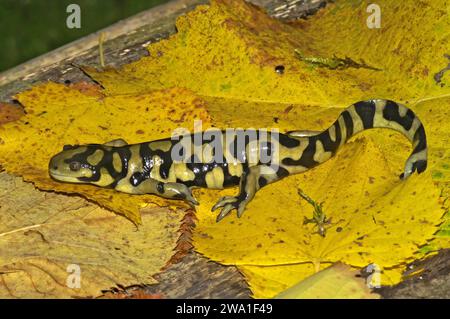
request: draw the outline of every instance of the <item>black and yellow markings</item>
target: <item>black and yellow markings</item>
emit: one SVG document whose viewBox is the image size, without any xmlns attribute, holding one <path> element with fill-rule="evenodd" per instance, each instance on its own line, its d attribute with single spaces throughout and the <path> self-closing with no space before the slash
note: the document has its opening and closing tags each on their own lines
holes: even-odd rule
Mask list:
<svg viewBox="0 0 450 319">
<path fill-rule="evenodd" d="M 414 119 L 416 118 L 414 114 L 411 110 L 397 104 L 397 103 L 390 101 L 386 101 L 382 113 L 385 120 L 399 124 L 405 131 L 409 131 L 411 129 Z"/>
<path fill-rule="evenodd" d="M 288 176 L 290 174 L 289 171 L 281 166 L 275 165 L 268 166 L 262 165 L 260 167 L 258 179 L 258 189 L 263 187 L 268 184 Z"/>
<path fill-rule="evenodd" d="M 412 137 L 409 133 L 414 121 L 415 117 L 410 118 L 410 120 L 403 118 L 401 114 L 406 115 L 406 112 L 398 112 L 406 108 L 400 107 L 395 103 L 390 103 L 387 101 L 382 100 L 378 100 L 376 103 L 376 112 L 374 116 L 374 127 L 381 127 L 390 128 L 398 131 L 408 136 L 411 141 Z"/>
<path fill-rule="evenodd" d="M 115 182 L 115 179 L 110 175 L 108 171 L 105 167 L 101 167 L 99 170 L 99 175 L 98 180 L 91 182 L 96 185 L 105 187 L 110 185 Z"/>
<path fill-rule="evenodd" d="M 207 188 L 214 189 L 221 189 L 223 188 L 224 180 L 224 171 L 222 167 L 216 166 L 218 167 L 213 168 L 210 172 L 206 173 L 205 177 L 205 181 L 207 186 Z"/>
<path fill-rule="evenodd" d="M 286 154 L 282 157 L 281 163 L 289 169 L 290 166 L 299 167 L 311 168 L 327 160 L 334 155 L 338 148 L 356 133 L 375 127 L 381 127 L 394 129 L 402 133 L 412 141 L 414 149 L 413 154 L 422 151 L 426 161 L 426 142 L 425 133 L 422 125 L 419 120 L 410 109 L 391 101 L 385 100 L 370 100 L 356 103 L 343 111 L 336 122 L 328 129 L 319 134 L 311 136 L 307 138 L 298 138 L 296 142 L 290 142 L 292 138 L 284 136 L 280 137 L 281 144 L 295 150 L 299 157 Z M 425 164 L 417 163 L 414 168 L 418 166 L 422 171 Z M 411 159 L 415 161 L 420 160 L 419 154 Z M 292 172 L 297 170 L 289 170 Z M 296 146 L 298 142 L 300 145 Z"/>
<path fill-rule="evenodd" d="M 172 154 L 171 155 L 172 142 L 170 139 L 166 139 L 153 142 L 140 144 L 141 146 L 140 150 L 140 154 L 145 164 L 145 168 L 146 172 L 150 172 L 150 177 L 161 181 L 174 179 Z"/>
<path fill-rule="evenodd" d="M 352 126 L 352 135 L 347 135 L 347 138 L 350 138 L 351 136 L 356 134 L 364 130 L 364 124 L 362 120 L 358 114 L 355 109 L 355 105 L 351 105 L 347 110 L 348 114 L 350 115 Z"/>
<path fill-rule="evenodd" d="M 241 217 L 247 204 L 252 200 L 259 189 L 270 183 L 278 180 L 289 175 L 288 171 L 283 168 L 278 166 L 257 165 L 250 167 L 243 172 L 240 182 L 240 188 L 238 196 L 226 196 L 222 198 L 212 207 L 212 211 L 214 211 L 221 207 L 221 210 L 217 217 L 218 222 L 231 212 L 231 210 L 236 209 L 238 217 Z"/>
<path fill-rule="evenodd" d="M 236 142 L 234 137 L 231 139 L 228 138 L 222 141 L 222 146 L 223 158 L 222 162 L 224 163 L 224 187 L 231 185 L 235 185 L 239 184 L 240 177 L 242 176 L 243 171 L 243 167 L 242 162 L 238 161 L 236 157 L 237 148 L 232 144 Z"/>
<path fill-rule="evenodd" d="M 427 144 L 426 139 L 425 130 L 422 124 L 420 124 L 420 125 L 415 132 L 413 138 L 413 143 L 414 148 L 413 153 L 418 153 L 427 149 Z"/>
<path fill-rule="evenodd" d="M 156 189 L 159 194 L 163 194 L 165 191 L 164 187 L 164 183 L 162 182 L 158 182 L 156 188 Z"/>
<path fill-rule="evenodd" d="M 104 156 L 104 151 L 101 149 L 96 149 L 92 154 L 87 157 L 87 163 L 93 166 L 94 166 L 98 165 L 103 158 Z"/>
<path fill-rule="evenodd" d="M 229 134 L 228 130 L 221 132 L 219 148 L 223 154 L 216 153 L 218 142 L 205 132 L 182 136 L 177 139 L 168 138 L 144 143 L 128 145 L 125 141 L 119 139 L 103 145 L 93 144 L 78 146 L 65 146 L 63 151 L 52 158 L 49 165 L 49 170 L 52 177 L 60 181 L 89 183 L 104 187 L 112 187 L 119 191 L 135 194 L 153 193 L 167 198 L 184 199 L 193 205 L 198 204 L 191 192 L 191 187 L 200 187 L 219 189 L 240 184 L 240 190 L 238 196 L 228 196 L 221 199 L 213 206 L 213 210 L 221 208 L 218 218 L 220 220 L 235 208 L 241 216 L 246 205 L 255 195 L 259 189 L 288 175 L 303 172 L 326 161 L 334 155 L 340 147 L 354 135 L 364 130 L 379 127 L 392 129 L 402 133 L 413 143 L 413 150 L 405 165 L 405 169 L 401 176 L 405 178 L 416 171 L 420 173 L 427 168 L 427 146 L 425 130 L 421 122 L 411 110 L 400 104 L 387 100 L 370 100 L 355 103 L 343 111 L 335 122 L 327 129 L 321 132 L 303 133 L 299 131 L 277 135 L 260 130 L 236 130 Z M 183 160 L 174 159 L 173 154 L 188 157 Z M 81 169 L 68 169 L 73 166 Z"/>
<path fill-rule="evenodd" d="M 294 139 L 284 135 L 280 135 L 280 141 L 283 140 L 282 146 L 288 146 L 292 149 L 291 154 L 283 154 L 281 163 L 287 167 L 292 166 L 299 167 L 294 171 L 296 172 L 300 169 L 306 170 L 315 166 L 329 159 L 337 150 L 341 144 L 342 138 L 341 129 L 342 121 L 337 120 L 329 129 L 322 132 L 322 133 L 302 138 L 296 139 L 296 142 L 288 142 L 288 139 Z"/>
<path fill-rule="evenodd" d="M 315 162 L 321 163 L 326 160 L 330 158 L 331 156 L 335 154 L 341 144 L 342 137 L 341 128 L 339 120 L 337 120 L 329 129 L 320 134 L 316 136 L 316 152 L 325 154 L 317 154 L 319 160 Z M 319 150 L 319 144 L 322 144 L 322 146 Z M 321 160 L 319 159 L 324 158 Z"/>
<path fill-rule="evenodd" d="M 243 164 L 238 162 L 234 162 L 228 163 L 229 162 L 224 162 L 223 166 L 224 176 L 224 181 L 223 186 L 224 188 L 229 187 L 234 185 L 238 185 L 242 175 L 244 171 L 244 166 Z"/>
<path fill-rule="evenodd" d="M 155 151 L 169 152 L 171 149 L 173 144 L 170 140 L 164 139 L 166 140 L 160 140 L 148 143 L 148 146 L 150 150 Z"/>
<path fill-rule="evenodd" d="M 316 141 L 316 149 L 313 159 L 315 162 L 320 163 L 324 162 L 330 158 L 332 158 L 331 157 L 333 153 L 330 151 L 326 151 L 321 140 L 319 139 L 317 140 Z"/>
<path fill-rule="evenodd" d="M 320 164 L 313 159 L 316 153 L 316 145 L 317 137 L 312 135 L 312 137 L 302 140 L 301 147 L 304 148 L 301 152 L 296 153 L 301 155 L 297 160 L 292 157 L 286 157 L 282 159 L 282 164 L 286 166 L 296 166 L 303 167 L 308 169 Z M 301 150 L 296 150 L 299 151 Z"/>
<path fill-rule="evenodd" d="M 109 186 L 115 188 L 118 182 L 127 176 L 129 163 L 131 157 L 131 153 L 129 147 L 114 147 L 108 152 L 104 159 L 103 163 L 109 174 L 114 178 L 114 182 Z"/>
<path fill-rule="evenodd" d="M 121 173 L 123 168 L 123 163 L 120 154 L 117 152 L 113 152 L 112 159 L 112 167 L 113 167 L 115 172 L 120 173 Z"/>
<path fill-rule="evenodd" d="M 340 127 L 343 129 L 343 138 L 341 144 L 341 145 L 353 135 L 353 121 L 349 111 L 345 110 L 341 115 L 339 118 Z M 344 127 L 345 129 L 345 134 L 344 133 Z M 342 125 L 342 121 L 344 122 Z M 345 140 L 344 137 L 344 135 L 345 136 Z"/>
<path fill-rule="evenodd" d="M 92 144 L 84 146 L 71 146 L 71 149 L 65 151 L 71 152 L 69 157 L 63 161 L 68 164 L 78 162 L 81 168 L 79 172 L 83 172 L 83 176 L 79 176 L 78 179 L 80 182 L 89 183 L 104 187 L 114 187 L 117 180 L 124 177 L 122 172 L 126 166 L 128 149 L 121 149 L 122 156 L 118 151 L 111 151 L 112 148 L 108 146 L 97 144 Z"/>
<path fill-rule="evenodd" d="M 372 100 L 368 101 L 363 101 L 355 103 L 353 109 L 361 121 L 362 123 L 362 127 L 363 128 L 358 131 L 361 131 L 365 129 L 373 128 L 375 112 L 376 111 L 375 102 Z"/>
<path fill-rule="evenodd" d="M 115 185 L 115 189 L 123 192 L 130 193 L 134 193 L 134 187 L 140 183 L 136 183 L 136 179 L 140 178 L 133 174 L 136 173 L 141 174 L 143 167 L 143 162 L 140 156 L 139 152 L 140 146 L 138 144 L 127 146 L 123 146 L 120 148 L 126 148 L 128 151 L 127 158 L 123 158 L 125 157 L 121 155 L 122 165 L 123 163 L 121 175 L 123 176 L 120 180 L 116 180 Z"/>
<path fill-rule="evenodd" d="M 336 142 L 336 124 L 337 126 L 338 125 L 338 128 L 341 129 L 339 121 L 338 124 L 337 124 L 336 123 L 329 128 L 328 131 L 329 137 L 331 141 L 332 142 Z"/>
<path fill-rule="evenodd" d="M 69 164 L 75 162 L 80 163 L 80 165 L 86 172 L 86 169 L 90 171 L 91 174 L 78 177 L 81 182 L 97 182 L 100 178 L 100 172 L 93 166 L 87 162 L 87 158 L 95 152 L 98 149 L 92 145 L 88 145 L 74 150 L 78 152 L 71 157 L 64 161 Z"/>
<path fill-rule="evenodd" d="M 173 163 L 174 173 L 177 182 L 185 182 L 192 181 L 195 179 L 195 175 L 193 171 L 187 168 L 187 167 L 186 163 L 181 162 L 179 163 Z"/>
</svg>

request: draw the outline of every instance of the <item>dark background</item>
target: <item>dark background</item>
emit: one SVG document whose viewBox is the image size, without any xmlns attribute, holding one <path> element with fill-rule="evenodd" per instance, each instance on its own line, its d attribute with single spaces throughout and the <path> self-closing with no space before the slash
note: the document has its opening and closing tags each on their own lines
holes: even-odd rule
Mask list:
<svg viewBox="0 0 450 319">
<path fill-rule="evenodd" d="M 0 72 L 17 65 L 30 59 L 59 47 L 67 43 L 89 34 L 123 19 L 162 3 L 168 2 L 168 0 L 0 0 Z M 70 29 L 66 27 L 66 20 L 70 13 L 66 13 L 67 6 L 72 3 L 81 6 L 81 29 Z"/>
</svg>

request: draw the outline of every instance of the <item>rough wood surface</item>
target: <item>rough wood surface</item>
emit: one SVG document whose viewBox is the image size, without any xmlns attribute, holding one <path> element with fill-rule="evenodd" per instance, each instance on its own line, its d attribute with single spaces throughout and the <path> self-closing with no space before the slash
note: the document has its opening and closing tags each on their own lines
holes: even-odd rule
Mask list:
<svg viewBox="0 0 450 319">
<path fill-rule="evenodd" d="M 105 63 L 109 66 L 115 67 L 134 61 L 147 54 L 145 47 L 176 32 L 174 23 L 177 17 L 193 9 L 196 5 L 209 2 L 205 0 L 177 0 L 144 12 L 41 56 L 0 74 L 0 102 L 14 102 L 14 94 L 24 90 L 38 82 L 51 80 L 56 82 L 65 83 L 80 81 L 92 81 L 76 66 L 81 65 L 98 66 L 98 38 L 102 32 L 107 40 L 104 44 Z M 209 261 L 197 253 L 191 252 L 178 263 L 170 266 L 157 277 L 160 284 L 142 288 L 146 293 L 159 294 L 168 298 L 250 298 L 250 292 L 244 279 L 235 267 L 225 266 Z M 380 293 L 387 298 L 429 297 L 434 298 L 449 298 L 450 266 L 450 255 L 447 250 L 428 260 L 418 262 L 427 275 L 419 275 L 409 279 L 395 287 L 381 289 Z M 274 17 L 281 19 L 294 19 L 313 14 L 331 0 L 250 0 L 254 4 L 262 6 Z"/>
<path fill-rule="evenodd" d="M 448 249 L 442 251 L 437 255 L 426 259 L 414 262 L 409 265 L 408 270 L 404 275 L 408 277 L 409 273 L 415 273 L 415 275 L 408 278 L 396 286 L 380 288 L 379 293 L 385 298 L 410 298 L 414 299 L 419 298 L 450 299 L 450 250 Z"/>
<path fill-rule="evenodd" d="M 165 271 L 155 277 L 160 283 L 155 285 L 150 286 L 145 289 L 146 293 L 156 294 L 161 293 L 166 298 L 184 298 L 188 299 L 201 298 L 225 298 L 229 299 L 242 298 L 250 298 L 251 293 L 241 274 L 237 271 L 235 267 L 225 266 L 211 261 L 195 252 L 191 252 L 181 262 L 171 266 Z"/>
</svg>

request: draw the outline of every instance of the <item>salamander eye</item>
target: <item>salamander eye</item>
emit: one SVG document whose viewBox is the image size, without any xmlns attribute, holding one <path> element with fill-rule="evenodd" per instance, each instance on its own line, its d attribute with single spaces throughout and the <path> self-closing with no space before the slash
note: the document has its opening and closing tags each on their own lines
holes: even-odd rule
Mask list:
<svg viewBox="0 0 450 319">
<path fill-rule="evenodd" d="M 69 165 L 69 167 L 71 171 L 76 171 L 80 170 L 81 166 L 82 165 L 78 162 L 74 161 L 75 162 L 71 162 Z"/>
</svg>

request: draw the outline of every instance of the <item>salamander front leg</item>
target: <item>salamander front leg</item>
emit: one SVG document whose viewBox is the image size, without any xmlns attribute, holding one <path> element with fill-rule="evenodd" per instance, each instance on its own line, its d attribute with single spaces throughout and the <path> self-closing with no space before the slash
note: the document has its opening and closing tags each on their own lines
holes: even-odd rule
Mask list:
<svg viewBox="0 0 450 319">
<path fill-rule="evenodd" d="M 267 166 L 253 166 L 243 172 L 240 182 L 240 190 L 238 196 L 227 196 L 223 197 L 212 207 L 212 211 L 222 208 L 216 219 L 217 223 L 230 213 L 233 209 L 237 209 L 237 216 L 241 217 L 247 204 L 252 200 L 259 189 L 267 184 L 279 179 L 280 177 L 275 170 Z"/>
<path fill-rule="evenodd" d="M 198 201 L 194 198 L 190 189 L 186 185 L 179 183 L 168 182 L 166 183 L 150 178 L 144 180 L 138 185 L 133 188 L 133 194 L 155 194 L 164 198 L 173 199 L 181 199 L 187 202 L 192 205 L 199 205 Z M 120 187 L 120 185 L 117 186 Z"/>
<path fill-rule="evenodd" d="M 192 205 L 199 205 L 199 203 L 193 196 L 191 189 L 186 186 L 186 185 L 179 183 L 161 183 L 159 187 L 157 192 L 162 191 L 162 193 L 158 193 L 158 196 L 159 195 L 166 198 L 181 199 L 185 200 L 187 202 Z"/>
</svg>

